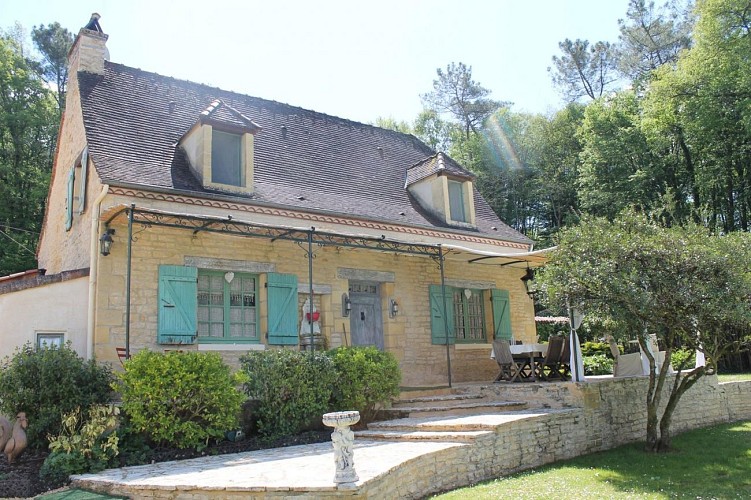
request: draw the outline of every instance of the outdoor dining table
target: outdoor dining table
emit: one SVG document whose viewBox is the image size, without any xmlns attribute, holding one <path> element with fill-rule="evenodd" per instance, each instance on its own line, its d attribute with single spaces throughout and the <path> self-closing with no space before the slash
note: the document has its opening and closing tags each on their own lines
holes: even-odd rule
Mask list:
<svg viewBox="0 0 751 500">
<path fill-rule="evenodd" d="M 548 343 L 526 343 L 524 344 L 511 344 L 509 347 L 515 361 L 521 360 L 522 366 L 525 366 L 528 362 L 530 369 L 530 373 L 526 374 L 523 371 L 520 375 L 520 378 L 525 379 L 531 378 L 535 381 L 537 381 L 537 372 L 535 369 L 535 357 L 542 357 L 547 353 Z M 495 359 L 495 354 L 492 348 L 490 358 Z"/>
<path fill-rule="evenodd" d="M 535 362 L 535 357 L 543 357 L 547 351 L 548 344 L 542 343 L 526 343 L 524 344 L 514 344 L 509 346 L 512 354 L 515 360 L 520 359 L 523 366 L 529 363 L 530 373 L 526 375 L 522 370 L 521 378 L 527 379 L 531 377 L 535 381 L 537 381 L 537 372 Z"/>
</svg>

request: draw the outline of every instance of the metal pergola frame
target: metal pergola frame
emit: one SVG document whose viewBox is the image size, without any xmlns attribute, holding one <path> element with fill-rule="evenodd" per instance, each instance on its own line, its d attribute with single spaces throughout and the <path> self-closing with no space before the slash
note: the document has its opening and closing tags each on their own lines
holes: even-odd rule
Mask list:
<svg viewBox="0 0 751 500">
<path fill-rule="evenodd" d="M 282 240 L 294 242 L 304 250 L 308 259 L 309 291 L 311 310 L 313 302 L 313 245 L 364 249 L 429 257 L 438 263 L 440 270 L 445 337 L 448 384 L 452 388 L 452 376 L 450 352 L 448 319 L 445 313 L 447 309 L 445 289 L 445 258 L 447 253 L 441 244 L 418 244 L 389 239 L 384 235 L 379 238 L 367 236 L 355 236 L 327 231 L 321 231 L 313 227 L 306 229 L 262 224 L 236 220 L 230 214 L 226 217 L 203 216 L 168 212 L 145 208 L 137 208 L 134 203 L 128 207 L 124 206 L 110 215 L 104 223 L 106 228 L 118 218 L 126 215 L 128 224 L 126 286 L 126 307 L 125 340 L 126 359 L 130 358 L 131 275 L 132 263 L 133 225 L 138 224 L 145 229 L 155 226 L 192 230 L 194 235 L 200 232 L 209 232 L 246 237 L 264 238 L 271 241 Z M 310 345 L 315 350 L 313 339 L 313 322 L 310 322 Z"/>
</svg>

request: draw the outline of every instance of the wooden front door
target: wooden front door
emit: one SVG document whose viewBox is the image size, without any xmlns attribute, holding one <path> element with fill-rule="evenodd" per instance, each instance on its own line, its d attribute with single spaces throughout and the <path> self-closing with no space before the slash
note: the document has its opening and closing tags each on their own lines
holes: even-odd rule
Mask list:
<svg viewBox="0 0 751 500">
<path fill-rule="evenodd" d="M 350 325 L 352 344 L 356 346 L 375 346 L 380 349 L 384 349 L 383 323 L 382 316 L 379 284 L 371 282 L 349 281 L 349 294 L 351 303 L 350 320 Z"/>
</svg>

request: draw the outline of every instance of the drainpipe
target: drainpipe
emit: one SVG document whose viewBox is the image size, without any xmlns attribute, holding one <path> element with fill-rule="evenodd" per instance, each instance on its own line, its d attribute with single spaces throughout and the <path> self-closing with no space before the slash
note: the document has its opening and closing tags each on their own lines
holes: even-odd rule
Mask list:
<svg viewBox="0 0 751 500">
<path fill-rule="evenodd" d="M 92 206 L 90 248 L 89 285 L 89 294 L 87 324 L 86 357 L 87 361 L 93 359 L 94 347 L 94 334 L 95 322 L 96 300 L 96 290 L 98 270 L 99 251 L 98 246 L 100 208 L 103 201 L 109 190 L 109 185 L 104 184 L 100 193 L 94 201 Z"/>
</svg>

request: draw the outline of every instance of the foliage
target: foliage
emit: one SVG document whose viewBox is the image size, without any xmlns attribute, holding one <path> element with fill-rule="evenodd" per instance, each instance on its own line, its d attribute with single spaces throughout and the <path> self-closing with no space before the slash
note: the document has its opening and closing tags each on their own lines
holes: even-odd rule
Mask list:
<svg viewBox="0 0 751 500">
<path fill-rule="evenodd" d="M 81 452 L 73 452 L 69 453 L 58 451 L 47 456 L 40 470 L 40 477 L 48 486 L 53 488 L 63 485 L 67 483 L 71 475 L 86 473 L 91 470 L 89 461 L 83 455 Z M 104 470 L 102 468 L 97 470 Z"/>
<path fill-rule="evenodd" d="M 62 416 L 62 430 L 58 436 L 49 436 L 51 454 L 46 459 L 40 470 L 40 476 L 51 485 L 62 485 L 70 475 L 104 470 L 118 454 L 118 436 L 115 431 L 118 421 L 119 409 L 111 405 L 94 405 L 89 408 L 85 417 L 80 407 Z"/>
<path fill-rule="evenodd" d="M 609 344 L 604 342 L 584 342 L 581 346 L 581 351 L 583 356 L 597 355 L 599 354 L 607 356 L 612 357 Z"/>
<path fill-rule="evenodd" d="M 585 375 L 598 375 L 613 374 L 614 359 L 604 354 L 594 354 L 592 355 L 585 355 L 582 357 Z"/>
<path fill-rule="evenodd" d="M 558 44 L 562 56 L 552 56 L 553 68 L 548 68 L 554 84 L 559 88 L 561 93 L 567 101 L 572 102 L 584 97 L 588 97 L 593 100 L 602 96 L 617 81 L 615 53 L 610 43 L 602 41 L 597 42 L 590 46 L 589 41 L 578 39 L 572 41 L 568 38 Z"/>
<path fill-rule="evenodd" d="M 297 433 L 316 422 L 320 423 L 321 415 L 328 410 L 332 394 L 332 390 L 336 382 L 336 371 L 332 360 L 326 353 L 276 349 L 272 350 L 249 352 L 241 358 L 241 364 L 248 379 L 244 386 L 248 398 L 260 401 L 257 410 L 257 422 L 259 433 L 269 439 Z"/>
<path fill-rule="evenodd" d="M 116 386 L 122 397 L 122 408 L 134 429 L 139 432 L 145 432 L 155 443 L 180 448 L 192 448 L 201 449 L 207 446 L 210 440 L 222 438 L 226 431 L 236 427 L 241 405 L 245 397 L 235 387 L 243 378 L 237 374 L 232 375 L 229 368 L 217 353 L 187 352 L 183 353 L 173 352 L 165 354 L 142 350 L 126 362 L 124 373 L 118 374 L 119 382 Z"/>
<path fill-rule="evenodd" d="M 674 453 L 645 457 L 638 443 L 629 444 L 613 449 L 558 462 L 464 488 L 434 498 L 442 500 L 460 499 L 495 500 L 516 500 L 523 496 L 518 492 L 535 492 L 534 497 L 579 498 L 619 499 L 714 498 L 719 499 L 748 498 L 751 494 L 748 478 L 751 473 L 751 422 L 726 424 L 687 432 L 676 437 L 676 449 Z"/>
<path fill-rule="evenodd" d="M 362 422 L 368 422 L 372 420 L 379 406 L 390 403 L 391 399 L 398 396 L 401 379 L 401 374 L 397 360 L 391 353 L 382 351 L 374 347 L 341 347 L 330 351 L 336 371 L 337 381 L 333 394 L 334 398 L 332 405 L 334 411 L 356 410 L 360 412 Z"/>
<path fill-rule="evenodd" d="M 53 85 L 56 90 L 56 101 L 61 114 L 64 109 L 66 89 L 68 76 L 68 53 L 73 44 L 74 36 L 57 22 L 46 25 L 35 26 L 32 30 L 32 38 L 43 58 L 40 65 L 42 74 L 46 81 Z"/>
<path fill-rule="evenodd" d="M 0 409 L 4 413 L 12 415 L 22 411 L 27 413 L 29 424 L 26 431 L 30 447 L 38 449 L 45 447 L 45 439 L 47 435 L 58 435 L 61 431 L 61 416 L 79 408 L 109 402 L 111 391 L 112 374 L 108 366 L 99 365 L 93 361 L 85 361 L 74 352 L 69 343 L 59 348 L 55 346 L 37 350 L 28 343 L 16 350 L 12 358 L 6 358 L 0 371 Z"/>
<path fill-rule="evenodd" d="M 671 359 L 671 363 L 675 370 L 679 370 L 679 366 L 683 370 L 692 369 L 695 365 L 695 351 L 687 349 L 676 349 L 672 354 Z"/>
<path fill-rule="evenodd" d="M 676 378 L 670 386 L 668 402 L 662 414 L 658 415 L 662 391 L 666 383 L 668 362 L 657 374 L 653 361 L 647 400 L 648 423 L 647 445 L 657 452 L 670 447 L 670 424 L 672 413 L 680 397 L 700 377 L 715 370 L 714 363 L 723 353 L 738 347 L 738 340 L 732 332 L 751 323 L 751 311 L 748 307 L 748 298 L 751 293 L 751 276 L 747 264 L 751 259 L 751 247 L 748 234 L 712 235 L 700 227 L 663 227 L 641 215 L 625 212 L 612 223 L 602 218 L 585 218 L 580 226 L 568 228 L 562 232 L 559 247 L 537 281 L 551 303 L 561 306 L 568 301 L 572 306 L 600 317 L 608 317 L 624 327 L 626 332 L 637 337 L 646 351 L 646 334 L 656 334 L 666 349 L 667 362 L 675 347 L 703 350 L 708 360 L 707 366 L 695 368 Z"/>
<path fill-rule="evenodd" d="M 497 109 L 508 103 L 502 103 L 489 99 L 490 91 L 472 79 L 472 67 L 461 62 L 457 63 L 452 62 L 447 66 L 445 71 L 440 68 L 436 69 L 438 78 L 433 81 L 433 91 L 422 96 L 424 103 L 430 108 L 435 110 L 439 113 L 448 113 L 462 125 L 466 138 L 469 139 L 471 133 L 477 133 L 485 120 Z"/>
<path fill-rule="evenodd" d="M 24 56 L 22 41 L 0 33 L 0 276 L 36 268 L 35 251 L 41 227 L 57 131 L 58 116 L 54 99 L 37 72 L 35 62 Z"/>
</svg>

